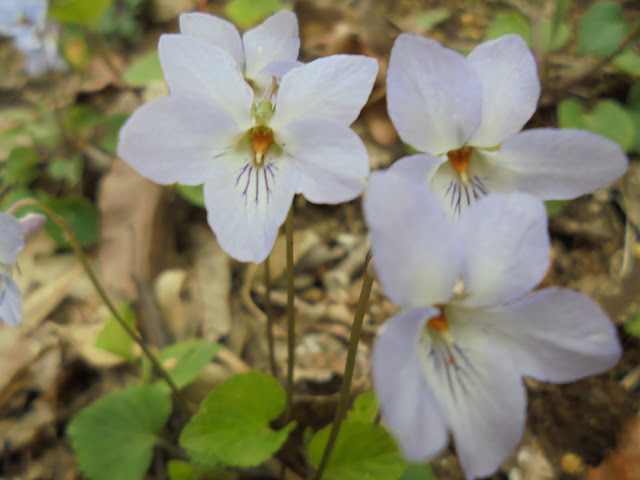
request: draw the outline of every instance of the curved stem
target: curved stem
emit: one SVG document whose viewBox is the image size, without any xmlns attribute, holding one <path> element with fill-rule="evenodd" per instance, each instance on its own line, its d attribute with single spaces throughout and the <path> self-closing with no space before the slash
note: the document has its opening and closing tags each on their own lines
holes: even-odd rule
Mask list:
<svg viewBox="0 0 640 480">
<path fill-rule="evenodd" d="M 370 258 L 368 254 L 364 268 L 363 283 L 351 332 L 344 374 L 340 392 L 340 395 L 329 437 L 315 475 L 312 479 L 317 480 L 321 479 L 333 449 L 343 420 L 349 404 L 351 383 L 355 364 L 357 349 L 364 317 L 374 279 L 367 271 L 368 262 Z"/>
<path fill-rule="evenodd" d="M 12 206 L 12 211 L 16 211 L 23 207 L 32 206 L 36 207 L 41 210 L 62 229 L 68 242 L 82 265 L 97 292 L 116 320 L 127 333 L 140 347 L 152 364 L 157 374 L 165 380 L 178 400 L 186 407 L 186 403 L 182 397 L 181 393 L 169 374 L 160 363 L 151 351 L 149 347 L 135 330 L 127 324 L 111 301 L 95 274 L 74 233 L 65 220 L 45 204 L 35 199 L 27 198 L 18 201 Z"/>
<path fill-rule="evenodd" d="M 294 305 L 294 274 L 293 269 L 294 265 L 293 252 L 293 203 L 285 221 L 286 239 L 286 257 L 287 279 L 287 349 L 288 353 L 287 366 L 286 394 L 285 419 L 285 424 L 291 420 L 292 416 L 293 386 L 293 378 L 295 359 L 295 328 Z"/>
<path fill-rule="evenodd" d="M 264 262 L 265 284 L 265 310 L 267 318 L 266 326 L 267 332 L 268 351 L 271 373 L 274 378 L 278 378 L 277 363 L 276 363 L 274 347 L 274 336 L 273 327 L 274 323 L 273 314 L 273 310 L 271 300 L 271 280 L 270 257 L 269 255 Z"/>
</svg>

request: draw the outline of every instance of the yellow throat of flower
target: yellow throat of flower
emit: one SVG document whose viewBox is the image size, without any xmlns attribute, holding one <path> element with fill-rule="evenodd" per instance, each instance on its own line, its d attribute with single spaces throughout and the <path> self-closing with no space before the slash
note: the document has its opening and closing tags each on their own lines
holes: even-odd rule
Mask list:
<svg viewBox="0 0 640 480">
<path fill-rule="evenodd" d="M 467 172 L 469 165 L 471 154 L 471 149 L 466 147 L 456 150 L 452 150 L 447 153 L 448 160 L 450 161 L 452 166 L 460 176 L 461 181 L 465 184 L 469 183 L 469 178 Z"/>
</svg>

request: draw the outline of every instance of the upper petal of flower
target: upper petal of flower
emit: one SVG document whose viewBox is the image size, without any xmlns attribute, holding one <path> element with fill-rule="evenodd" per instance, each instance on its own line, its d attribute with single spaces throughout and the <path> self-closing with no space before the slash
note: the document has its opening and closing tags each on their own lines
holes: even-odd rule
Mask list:
<svg viewBox="0 0 640 480">
<path fill-rule="evenodd" d="M 547 215 L 543 202 L 532 196 L 521 194 L 494 194 L 482 199 L 464 211 L 460 219 L 459 224 L 465 255 L 463 271 L 466 297 L 454 300 L 456 304 L 469 307 L 492 306 L 519 299 L 536 286 L 543 278 L 549 266 L 550 242 L 547 230 Z"/>
<path fill-rule="evenodd" d="M 437 314 L 437 310 L 430 307 L 417 307 L 408 309 L 392 317 L 384 324 L 376 338 L 372 353 L 372 372 L 375 391 L 387 424 L 396 437 L 405 456 L 410 460 L 416 462 L 423 462 L 438 454 L 448 444 L 448 437 L 442 413 L 438 408 L 425 378 L 417 352 L 420 338 L 427 319 Z"/>
<path fill-rule="evenodd" d="M 440 166 L 446 159 L 427 154 L 414 154 L 414 155 L 403 157 L 392 164 L 389 168 L 390 171 L 406 175 L 409 177 L 426 185 L 430 185 L 432 178 Z"/>
<path fill-rule="evenodd" d="M 507 347 L 514 363 L 522 375 L 549 382 L 570 382 L 608 370 L 616 364 L 622 352 L 615 327 L 602 310 L 593 300 L 577 292 L 556 288 L 549 288 L 511 304 L 472 312 L 474 321 L 483 323 L 493 336 Z"/>
<path fill-rule="evenodd" d="M 499 190 L 504 192 L 519 191 L 532 194 L 544 200 L 551 199 L 570 199 L 596 190 L 605 186 L 624 174 L 628 167 L 628 159 L 618 144 L 602 136 L 582 130 L 545 128 L 524 131 L 507 140 L 495 154 L 485 154 L 486 160 L 496 167 L 495 181 L 500 181 Z"/>
<path fill-rule="evenodd" d="M 246 59 L 246 71 L 247 77 L 256 81 L 264 88 L 270 81 L 270 76 L 260 74 L 270 63 L 283 61 L 294 62 L 298 59 L 300 44 L 298 32 L 298 24 L 296 16 L 293 12 L 278 12 L 268 18 L 258 26 L 246 32 L 243 37 L 244 48 Z"/>
<path fill-rule="evenodd" d="M 357 118 L 371 91 L 377 74 L 378 66 L 376 59 L 359 55 L 334 55 L 318 59 L 288 72 L 282 79 L 279 89 L 275 115 L 271 125 L 276 129 L 296 119 L 306 117 L 326 117 L 347 127 Z"/>
<path fill-rule="evenodd" d="M 188 35 L 172 34 L 166 34 L 161 36 L 159 43 L 159 55 L 166 81 L 172 95 L 188 95 L 211 100 L 221 107 L 228 111 L 238 124 L 240 130 L 246 130 L 252 125 L 251 110 L 254 93 L 250 86 L 246 83 L 242 74 L 237 68 L 233 57 L 223 49 L 215 46 L 200 38 Z"/>
<path fill-rule="evenodd" d="M 478 147 L 495 147 L 518 132 L 535 112 L 540 92 L 540 86 L 535 59 L 525 42 L 519 35 L 506 35 L 497 39 L 483 43 L 471 52 L 467 58 L 478 74 L 482 83 L 482 121 L 468 143 Z"/>
<path fill-rule="evenodd" d="M 440 409 L 446 417 L 445 422 L 452 431 L 459 459 L 467 478 L 484 477 L 493 474 L 506 459 L 520 440 L 523 433 L 526 413 L 526 394 L 519 373 L 511 360 L 510 352 L 482 330 L 483 325 L 474 321 L 473 316 L 465 315 L 465 310 L 448 307 L 446 313 L 449 323 L 449 331 L 455 342 L 451 345 L 443 339 L 434 339 L 431 343 L 425 342 L 420 351 L 422 369 L 427 383 Z"/>
<path fill-rule="evenodd" d="M 297 193 L 302 193 L 310 202 L 334 204 L 351 200 L 361 194 L 366 184 L 366 179 L 370 172 L 368 155 L 365 147 L 358 135 L 349 128 L 324 118 L 306 118 L 289 123 L 276 133 L 276 141 L 283 149 L 287 155 L 295 159 L 299 172 Z"/>
<path fill-rule="evenodd" d="M 226 20 L 207 13 L 195 12 L 184 13 L 179 16 L 180 33 L 198 37 L 226 51 L 235 59 L 237 68 L 242 71 L 245 61 L 242 40 L 235 26 L 230 22 Z"/>
<path fill-rule="evenodd" d="M 23 306 L 21 293 L 19 287 L 11 277 L 0 272 L 0 323 L 5 322 L 15 327 L 21 322 L 23 314 Z"/>
<path fill-rule="evenodd" d="M 240 149 L 216 162 L 211 177 L 204 183 L 204 194 L 209 223 L 221 247 L 230 255 L 240 261 L 261 263 L 271 251 L 279 229 L 286 217 L 295 193 L 297 182 L 297 170 L 294 162 L 280 152 L 270 150 L 265 154 L 263 166 L 257 168 L 252 164 L 253 153 L 248 145 L 246 149 Z"/>
<path fill-rule="evenodd" d="M 177 182 L 189 185 L 202 184 L 211 174 L 212 165 L 218 162 L 217 158 L 223 156 L 232 149 L 239 140 L 240 132 L 237 125 L 227 112 L 207 99 L 183 96 L 168 96 L 148 103 L 136 110 L 123 126 L 119 134 L 118 155 L 143 175 L 157 183 L 166 184 Z"/>
<path fill-rule="evenodd" d="M 468 140 L 479 126 L 482 113 L 482 85 L 477 73 L 468 60 L 458 53 L 434 41 L 416 35 L 404 33 L 397 38 L 392 49 L 387 78 L 387 104 L 389 115 L 402 140 L 421 151 L 435 155 L 439 155 L 460 147 Z"/>
<path fill-rule="evenodd" d="M 452 296 L 454 286 L 461 272 L 463 255 L 457 230 L 453 220 L 444 213 L 434 195 L 424 184 L 409 178 L 405 174 L 388 171 L 373 173 L 363 203 L 365 217 L 371 239 L 374 264 L 386 295 L 395 303 L 402 306 L 423 306 L 446 303 Z"/>
<path fill-rule="evenodd" d="M 0 264 L 11 265 L 17 263 L 18 255 L 20 251 L 24 248 L 24 238 L 22 225 L 14 216 L 0 211 Z"/>
</svg>

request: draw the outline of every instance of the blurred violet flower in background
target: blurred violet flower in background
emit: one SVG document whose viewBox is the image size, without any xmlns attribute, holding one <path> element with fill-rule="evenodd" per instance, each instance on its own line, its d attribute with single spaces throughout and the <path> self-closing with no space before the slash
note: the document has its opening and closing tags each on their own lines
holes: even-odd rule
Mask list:
<svg viewBox="0 0 640 480">
<path fill-rule="evenodd" d="M 19 220 L 9 213 L 0 212 L 0 323 L 5 322 L 16 327 L 21 321 L 23 312 L 22 297 L 18 286 L 11 277 L 13 265 L 17 263 L 18 255 L 24 247 L 25 238 L 40 229 L 46 221 L 46 216 L 39 214 L 29 214 Z"/>
<path fill-rule="evenodd" d="M 193 12 L 182 14 L 179 18 L 180 30 L 182 34 L 198 37 L 225 51 L 234 59 L 236 67 L 242 72 L 245 78 L 254 88 L 258 99 L 271 84 L 274 76 L 279 81 L 286 72 L 303 64 L 297 61 L 300 47 L 297 18 L 293 12 L 279 12 L 266 19 L 263 23 L 248 31 L 241 37 L 235 26 L 230 21 L 205 13 Z"/>
<path fill-rule="evenodd" d="M 603 187 L 622 175 L 627 170 L 628 160 L 617 143 L 596 134 L 579 130 L 544 128 L 519 132 L 535 111 L 540 92 L 535 59 L 522 38 L 516 35 L 509 35 L 481 44 L 466 57 L 434 41 L 412 34 L 401 34 L 396 40 L 391 54 L 387 80 L 387 102 L 389 114 L 402 140 L 423 153 L 402 159 L 393 166 L 415 175 L 416 164 L 425 163 L 430 166 L 423 178 L 452 216 L 459 216 L 462 210 L 491 192 L 504 193 L 525 192 L 543 199 L 570 199 Z"/>
<path fill-rule="evenodd" d="M 264 93 L 260 102 L 254 102 L 254 92 L 244 78 L 236 60 L 224 50 L 199 37 L 182 34 L 161 36 L 158 53 L 171 95 L 141 106 L 120 130 L 118 154 L 147 178 L 162 184 L 204 185 L 204 194 L 209 223 L 223 249 L 237 260 L 260 262 L 268 255 L 290 207 L 294 194 L 300 193 L 313 203 L 340 203 L 357 197 L 362 191 L 369 173 L 368 155 L 362 141 L 348 126 L 357 118 L 371 91 L 378 71 L 377 60 L 363 56 L 336 55 L 316 60 L 285 73 L 279 85 L 271 84 Z M 265 51 L 270 43 L 254 45 L 268 59 L 283 58 Z M 245 33 L 245 48 L 251 35 Z M 247 67 L 250 56 L 246 47 Z"/>
<path fill-rule="evenodd" d="M 58 52 L 59 26 L 55 24 L 46 24 L 48 5 L 47 0 L 0 0 L 0 35 L 12 37 L 15 48 L 24 55 L 24 68 L 26 73 L 31 76 L 39 76 L 49 71 L 61 71 L 67 68 L 66 62 L 61 58 Z"/>
<path fill-rule="evenodd" d="M 505 461 L 522 436 L 526 413 L 526 395 L 521 376 L 528 376 L 542 381 L 569 382 L 604 371 L 615 365 L 622 353 L 614 325 L 594 301 L 576 292 L 552 287 L 531 294 L 549 267 L 549 242 L 545 207 L 539 199 L 523 194 L 493 194 L 465 209 L 457 222 L 443 211 L 436 196 L 423 183 L 392 171 L 372 174 L 363 207 L 371 238 L 373 260 L 381 285 L 390 300 L 406 309 L 390 318 L 379 333 L 372 353 L 374 387 L 388 424 L 408 459 L 419 463 L 428 460 L 447 447 L 449 430 L 453 435 L 459 459 L 467 478 L 490 476 Z"/>
</svg>

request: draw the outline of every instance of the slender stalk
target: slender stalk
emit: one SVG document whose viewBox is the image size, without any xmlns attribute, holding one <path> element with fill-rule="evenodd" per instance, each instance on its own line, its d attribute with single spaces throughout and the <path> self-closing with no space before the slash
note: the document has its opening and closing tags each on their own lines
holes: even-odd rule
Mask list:
<svg viewBox="0 0 640 480">
<path fill-rule="evenodd" d="M 315 475 L 312 479 L 317 480 L 321 479 L 333 449 L 343 420 L 349 404 L 350 396 L 350 391 L 359 340 L 363 321 L 373 282 L 373 277 L 368 274 L 367 267 L 369 256 L 365 262 L 365 264 L 362 287 L 352 327 L 345 368 L 338 404 L 333 422 L 327 443 Z"/>
<path fill-rule="evenodd" d="M 265 287 L 266 291 L 265 298 L 265 308 L 267 319 L 266 325 L 267 329 L 267 337 L 269 358 L 271 373 L 274 378 L 278 378 L 277 364 L 275 359 L 273 323 L 274 322 L 272 305 L 271 300 L 271 280 L 270 257 L 267 257 L 264 262 L 265 282 Z"/>
<path fill-rule="evenodd" d="M 292 204 L 285 223 L 286 237 L 286 257 L 287 279 L 287 352 L 288 350 L 286 389 L 285 424 L 291 420 L 292 416 L 293 386 L 293 378 L 295 359 L 295 327 L 294 304 L 294 274 L 293 269 L 294 265 L 293 252 L 293 204 Z"/>
<path fill-rule="evenodd" d="M 151 351 L 149 347 L 135 330 L 126 323 L 108 296 L 95 274 L 74 233 L 65 220 L 61 217 L 49 207 L 36 199 L 28 198 L 17 201 L 10 210 L 15 212 L 21 208 L 29 206 L 34 206 L 41 210 L 63 230 L 66 238 L 83 267 L 97 292 L 116 320 L 127 333 L 140 347 L 152 364 L 157 374 L 165 380 L 178 400 L 187 405 L 182 396 L 181 393 L 169 374 L 160 363 Z"/>
</svg>

